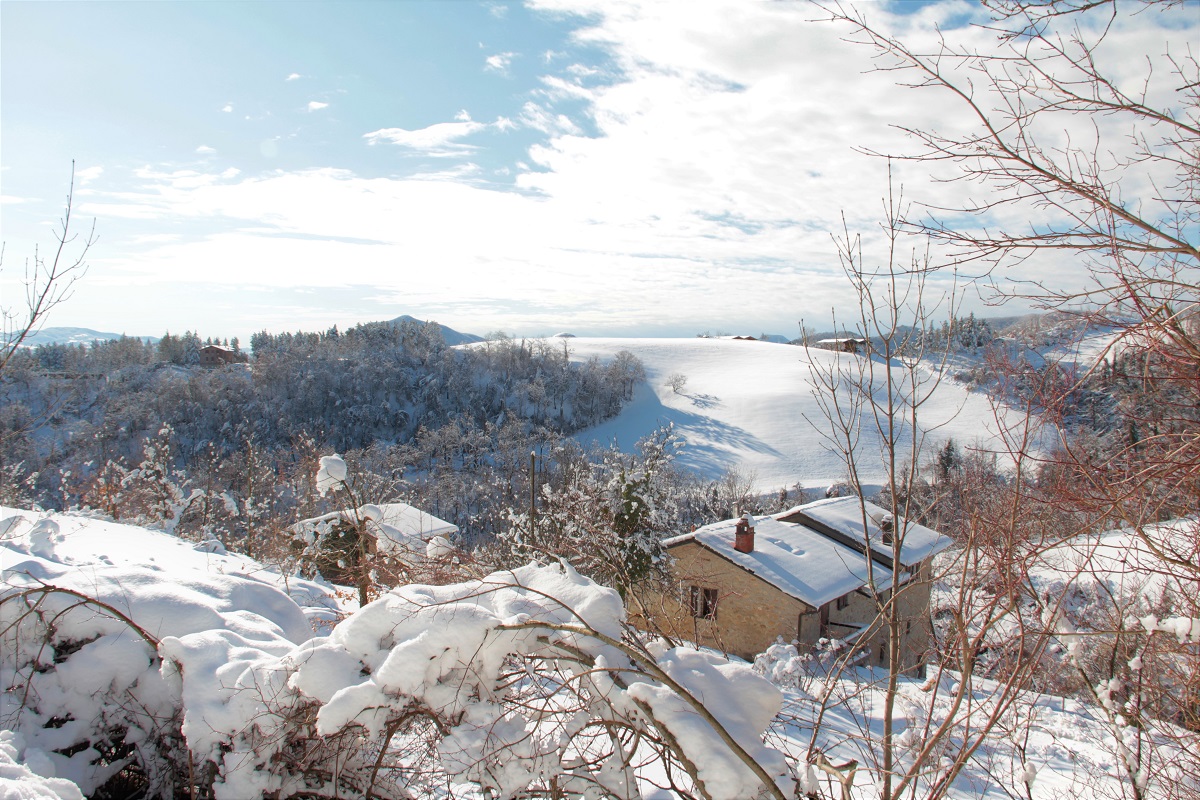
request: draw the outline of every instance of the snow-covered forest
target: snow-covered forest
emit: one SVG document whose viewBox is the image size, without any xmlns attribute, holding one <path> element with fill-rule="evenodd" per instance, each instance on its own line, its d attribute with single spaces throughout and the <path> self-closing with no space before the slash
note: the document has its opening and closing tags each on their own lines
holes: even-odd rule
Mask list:
<svg viewBox="0 0 1200 800">
<path fill-rule="evenodd" d="M 191 514 L 199 525 L 227 524 L 244 536 L 252 520 L 301 513 L 297 475 L 307 475 L 318 450 L 346 452 L 382 491 L 432 503 L 429 510 L 486 535 L 503 523 L 503 505 L 523 495 L 528 452 L 551 450 L 564 436 L 612 417 L 642 377 L 641 366 L 631 355 L 572 364 L 564 341 L 496 339 L 478 348 L 449 348 L 434 323 L 362 324 L 343 333 L 254 335 L 254 360 L 210 370 L 199 365 L 200 338 L 194 334 L 164 337 L 155 345 L 130 337 L 83 346 L 47 345 L 16 352 L 0 379 L 4 399 L 0 462 L 7 473 L 6 501 L 36 502 L 54 508 L 97 507 L 118 518 L 145 517 L 133 498 L 137 484 L 153 474 L 179 498 L 174 515 Z M 230 512 L 240 521 L 215 521 Z"/>
</svg>

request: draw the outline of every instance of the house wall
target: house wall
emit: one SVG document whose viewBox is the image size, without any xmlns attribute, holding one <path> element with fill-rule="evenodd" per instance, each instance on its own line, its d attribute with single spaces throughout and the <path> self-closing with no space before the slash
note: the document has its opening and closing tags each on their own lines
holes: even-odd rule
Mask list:
<svg viewBox="0 0 1200 800">
<path fill-rule="evenodd" d="M 901 652 L 900 661 L 900 670 L 922 675 L 930 639 L 929 607 L 931 594 L 931 562 L 927 560 L 910 580 L 900 586 L 894 607 L 900 628 L 899 632 Z M 859 640 L 870 647 L 870 655 L 863 665 L 886 668 L 889 632 L 881 620 L 876 619 L 870 629 Z M 875 602 L 863 597 L 867 605 L 858 615 L 861 620 L 874 616 Z M 885 602 L 890 596 L 890 590 L 884 593 Z"/>
<path fill-rule="evenodd" d="M 926 559 L 912 580 L 901 587 L 897 600 L 897 609 L 902 626 L 903 648 L 901 658 L 901 668 L 907 671 L 922 668 L 926 660 L 926 652 L 930 643 L 930 611 L 932 559 Z"/>
<path fill-rule="evenodd" d="M 670 553 L 675 560 L 674 577 L 681 589 L 678 596 L 655 597 L 647 607 L 647 615 L 666 635 L 714 647 L 750 660 L 781 636 L 788 642 L 797 637 L 801 615 L 815 610 L 713 552 L 693 542 L 686 542 L 671 548 Z M 718 589 L 717 620 L 696 619 L 691 615 L 688 588 L 693 585 Z"/>
</svg>

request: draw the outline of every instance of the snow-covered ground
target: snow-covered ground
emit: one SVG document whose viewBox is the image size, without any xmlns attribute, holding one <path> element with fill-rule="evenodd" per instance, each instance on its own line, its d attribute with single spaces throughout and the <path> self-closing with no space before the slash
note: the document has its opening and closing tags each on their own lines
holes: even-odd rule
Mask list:
<svg viewBox="0 0 1200 800">
<path fill-rule="evenodd" d="M 285 576 L 244 557 L 222 553 L 217 542 L 190 543 L 164 533 L 82 516 L 0 508 L 2 670 L 5 689 L 0 699 L 0 800 L 81 797 L 71 779 L 90 792 L 116 769 L 93 764 L 97 752 L 73 744 L 90 731 L 115 731 L 136 748 L 149 748 L 165 734 L 159 724 L 177 712 L 194 758 L 222 763 L 217 797 L 244 797 L 246 791 L 308 791 L 282 760 L 287 740 L 315 747 L 312 730 L 291 722 L 315 711 L 317 730 L 343 736 L 346 729 L 377 733 L 412 701 L 425 708 L 462 707 L 468 712 L 441 749 L 448 766 L 489 762 L 492 778 L 514 788 L 537 774 L 526 767 L 573 770 L 556 745 L 530 762 L 528 731 L 586 712 L 564 692 L 583 678 L 569 668 L 554 701 L 524 721 L 471 687 L 500 686 L 507 653 L 550 659 L 548 648 L 561 639 L 570 659 L 593 656 L 610 714 L 641 713 L 627 703 L 633 699 L 668 724 L 693 757 L 715 797 L 743 798 L 754 781 L 682 699 L 627 661 L 627 653 L 567 626 L 585 623 L 615 641 L 622 613 L 618 595 L 559 566 L 530 567 L 448 587 L 400 587 L 331 628 L 324 624 L 337 605 L 330 587 Z M 800 783 L 814 780 L 827 798 L 840 795 L 825 775 L 804 767 L 811 741 L 836 765 L 858 762 L 853 797 L 869 796 L 882 726 L 880 675 L 864 667 L 835 678 L 777 670 L 782 696 L 741 666 L 711 654 L 658 642 L 644 650 L 651 664 L 705 699 L 705 705 L 784 786 L 781 752 L 798 765 Z M 976 752 L 948 795 L 953 798 L 1029 797 L 1080 797 L 1121 796 L 1130 783 L 1119 766 L 1120 746 L 1100 707 L 1040 694 L 1024 698 Z M 903 761 L 920 747 L 923 726 L 944 720 L 961 678 L 948 672 L 940 681 L 901 680 L 897 741 Z M 1113 533 L 1087 552 L 1104 571 L 1148 568 L 1115 556 L 1134 543 Z M 367 736 L 338 739 L 351 757 L 336 764 L 374 763 Z M 969 708 L 985 711 L 999 684 L 976 679 Z M 438 797 L 479 798 L 471 780 L 444 786 Z M 1148 796 L 1167 796 L 1169 768 L 1147 779 Z M 662 779 L 660 761 L 638 767 L 639 782 Z M 1076 559 L 1066 551 L 1047 567 L 1046 582 Z M 646 783 L 641 796 L 665 800 L 675 795 Z M 522 745 L 496 750 L 497 738 L 512 734 Z M 782 706 L 764 743 L 756 734 Z M 606 667 L 623 676 L 624 688 L 604 678 Z M 962 736 L 971 731 L 960 708 Z M 535 675 L 552 683 L 552 669 Z"/>
<path fill-rule="evenodd" d="M 731 467 L 753 474 L 756 488 L 765 492 L 801 483 L 808 489 L 821 489 L 844 478 L 847 471 L 841 455 L 830 450 L 821 434 L 832 430 L 819 405 L 812 367 L 824 371 L 839 364 L 848 372 L 855 372 L 860 356 L 765 342 L 709 338 L 668 339 L 574 338 L 569 340 L 573 360 L 584 360 L 595 355 L 605 362 L 624 349 L 641 359 L 647 380 L 636 388 L 634 398 L 615 418 L 575 436 L 583 442 L 617 443 L 624 450 L 659 426 L 670 422 L 687 443 L 679 462 L 707 477 L 716 477 Z M 1000 450 L 996 410 L 988 396 L 946 379 L 919 413 L 928 453 L 950 437 L 963 446 Z M 883 484 L 886 474 L 880 454 L 880 434 L 868 419 L 861 428 L 859 478 L 866 484 Z M 677 394 L 667 383 L 675 372 L 686 376 L 686 383 Z M 1000 417 L 1015 425 L 1021 416 L 1003 408 Z"/>
</svg>

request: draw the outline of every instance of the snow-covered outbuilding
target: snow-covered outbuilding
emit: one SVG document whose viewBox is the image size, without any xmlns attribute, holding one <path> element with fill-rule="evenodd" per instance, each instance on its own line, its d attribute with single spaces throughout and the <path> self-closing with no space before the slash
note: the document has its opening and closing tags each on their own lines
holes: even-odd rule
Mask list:
<svg viewBox="0 0 1200 800">
<path fill-rule="evenodd" d="M 293 532 L 304 541 L 311 543 L 319 540 L 323 544 L 318 548 L 317 565 L 323 576 L 333 582 L 349 581 L 348 572 L 356 569 L 359 551 L 358 531 L 364 530 L 369 538 L 364 552 L 384 554 L 411 568 L 430 561 L 441 561 L 454 556 L 459 535 L 459 527 L 406 503 L 365 504 L 359 508 L 337 511 L 298 522 L 293 527 Z"/>
<path fill-rule="evenodd" d="M 928 641 L 931 558 L 951 545 L 949 538 L 917 523 L 894 519 L 883 509 L 850 496 L 815 502 L 757 519 L 747 516 L 715 523 L 663 542 L 674 561 L 674 575 L 680 587 L 680 595 L 663 599 L 661 617 L 656 620 L 668 634 L 720 648 L 750 660 L 780 638 L 812 647 L 822 639 L 854 640 L 869 645 L 873 665 L 887 663 L 887 631 L 879 624 L 876 597 L 889 598 L 893 585 L 893 566 L 899 565 L 901 581 L 896 603 L 902 622 L 902 668 L 920 669 Z M 902 540 L 898 555 L 892 550 Z"/>
</svg>

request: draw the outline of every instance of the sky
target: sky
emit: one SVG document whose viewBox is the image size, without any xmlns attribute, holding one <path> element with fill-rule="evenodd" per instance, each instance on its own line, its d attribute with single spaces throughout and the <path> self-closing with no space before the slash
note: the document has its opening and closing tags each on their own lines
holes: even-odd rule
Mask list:
<svg viewBox="0 0 1200 800">
<path fill-rule="evenodd" d="M 820 330 L 857 315 L 857 301 L 839 264 L 833 233 L 861 233 L 872 257 L 889 183 L 887 161 L 863 151 L 899 152 L 912 145 L 895 126 L 941 125 L 956 114 L 948 98 L 896 87 L 896 75 L 872 70 L 870 54 L 805 2 L 568 0 L 356 2 L 278 1 L 78 2 L 0 1 L 0 233 L 5 243 L 0 305 L 20 311 L 23 269 L 34 253 L 52 253 L 74 162 L 73 254 L 94 222 L 97 239 L 87 254 L 88 272 L 45 323 L 148 336 L 181 331 L 246 340 L 253 331 L 318 330 L 410 315 L 476 334 L 686 336 L 704 332 L 799 334 L 799 320 Z M 980 40 L 962 25 L 980 19 L 978 6 L 959 0 L 860 3 L 870 21 L 920 42 L 938 27 Z M 1122 37 L 1160 53 L 1163 37 L 1196 41 L 1200 24 L 1185 6 L 1173 19 L 1144 14 Z M 893 164 L 893 184 L 914 202 L 951 201 L 966 189 L 936 183 L 927 164 Z M 1035 268 L 1065 282 L 1080 281 L 1079 265 L 1065 260 Z M 949 268 L 929 288 L 934 297 L 952 288 Z M 968 286 L 962 309 L 987 313 L 982 304 Z"/>
</svg>

